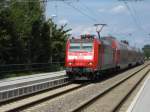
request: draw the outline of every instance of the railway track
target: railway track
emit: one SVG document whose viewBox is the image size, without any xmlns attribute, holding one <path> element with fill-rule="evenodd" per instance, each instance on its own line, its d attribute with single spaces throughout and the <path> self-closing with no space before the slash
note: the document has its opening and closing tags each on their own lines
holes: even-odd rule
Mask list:
<svg viewBox="0 0 150 112">
<path fill-rule="evenodd" d="M 144 69 L 144 72 L 147 68 L 149 70 L 148 66 L 149 68 L 148 62 L 147 64 L 139 66 L 124 72 L 117 75 L 113 77 L 106 80 L 95 83 L 93 83 L 85 87 L 80 88 L 76 90 L 69 92 L 49 100 L 43 102 L 36 105 L 32 105 L 31 107 L 23 109 L 24 112 L 28 111 L 33 112 L 31 111 L 42 112 L 70 112 L 87 111 L 90 112 L 94 110 L 92 110 L 88 111 L 88 109 L 87 107 L 95 105 L 95 103 L 94 105 L 95 99 L 104 98 L 103 102 L 104 100 L 105 102 L 105 97 L 103 97 L 109 93 L 113 94 L 112 93 L 112 90 L 115 90 L 115 88 L 122 84 L 125 84 L 122 82 L 126 82 L 126 81 L 134 76 L 136 76 L 135 77 L 139 75 L 135 75 L 139 73 L 144 77 L 142 78 L 146 77 L 142 75 Z M 113 100 L 108 100 L 110 105 L 110 103 L 114 103 L 116 105 L 118 104 L 111 101 Z M 99 109 L 97 112 L 100 112 Z M 111 111 L 113 111 L 112 109 L 111 107 Z M 113 104 L 112 107 L 114 107 Z M 140 79 L 142 80 L 141 77 Z M 102 108 L 101 106 L 100 108 Z M 116 109 L 118 109 L 117 107 Z M 97 111 L 93 111 L 95 112 Z M 110 112 L 109 110 L 108 112 Z M 110 89 L 111 88 L 113 89 Z"/>
<path fill-rule="evenodd" d="M 79 84 L 71 84 L 71 83 L 59 88 L 48 91 L 50 90 L 48 90 L 44 92 L 41 92 L 37 94 L 36 92 L 36 94 L 32 94 L 29 96 L 21 98 L 19 98 L 16 100 L 11 101 L 7 102 L 4 102 L 4 103 L 0 105 L 0 112 L 11 112 L 20 111 L 24 109 L 24 108 L 28 108 L 34 105 L 38 105 L 36 104 L 41 103 L 48 100 L 51 100 L 62 95 L 76 90 L 80 88 L 85 87 L 89 85 L 89 82 L 85 82 L 87 83 Z"/>
<path fill-rule="evenodd" d="M 119 81 L 107 88 L 100 92 L 96 95 L 89 99 L 81 103 L 81 104 L 74 108 L 69 111 L 71 112 L 81 112 L 79 111 L 86 112 L 102 112 L 100 111 L 107 112 L 118 112 L 120 108 L 122 105 L 136 88 L 143 79 L 147 76 L 150 71 L 150 65 L 148 65 L 144 67 L 132 74 L 130 76 L 123 79 Z M 125 90 L 126 86 L 128 86 L 128 90 Z M 139 75 L 141 76 L 137 78 L 137 75 Z M 131 82 L 134 80 L 135 83 Z M 117 94 L 120 93 L 122 94 Z"/>
<path fill-rule="evenodd" d="M 7 112 L 22 111 L 34 111 L 39 112 L 37 111 L 48 112 L 72 112 L 83 111 L 87 111 L 91 112 L 90 107 L 91 106 L 95 105 L 96 100 L 94 99 L 100 99 L 109 93 L 113 93 L 111 91 L 113 90 L 124 82 L 126 82 L 126 81 L 142 71 L 144 69 L 145 71 L 145 69 L 150 66 L 147 63 L 146 65 L 142 65 L 138 67 L 132 69 L 120 74 L 113 77 L 107 80 L 101 81 L 97 83 L 93 83 L 89 84 L 90 83 L 78 84 L 72 84 L 64 86 L 65 87 L 58 88 L 54 90 L 49 91 L 41 92 L 40 93 L 35 95 L 33 94 L 30 96 L 26 97 L 22 99 L 19 99 L 16 101 L 11 102 L 0 105 L 0 112 L 7 111 Z M 112 109 L 111 110 L 113 111 L 118 110 L 118 109 L 122 103 L 121 104 L 122 100 L 120 100 L 120 102 L 114 104 L 118 104 Z M 144 73 L 146 74 L 139 79 L 141 80 L 145 77 L 147 72 Z M 79 101 L 74 101 L 74 99 L 78 100 Z M 140 82 L 139 80 L 138 84 Z M 127 94 L 126 97 L 128 96 Z"/>
</svg>

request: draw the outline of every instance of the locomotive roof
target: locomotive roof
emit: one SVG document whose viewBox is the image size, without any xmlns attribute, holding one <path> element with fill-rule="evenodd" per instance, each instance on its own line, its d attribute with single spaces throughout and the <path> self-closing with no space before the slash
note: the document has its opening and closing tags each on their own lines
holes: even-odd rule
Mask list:
<svg viewBox="0 0 150 112">
<path fill-rule="evenodd" d="M 80 38 L 76 38 L 72 37 L 73 38 L 69 39 L 69 41 L 74 43 L 85 42 L 93 42 L 94 40 L 94 39 L 101 41 L 103 45 L 105 45 L 109 46 L 109 45 L 113 47 L 114 48 L 122 49 L 126 49 L 135 51 L 139 51 L 139 49 L 129 46 L 128 42 L 126 41 L 118 41 L 115 37 L 111 36 L 105 36 L 100 38 L 100 40 L 99 39 L 96 35 L 81 35 Z"/>
<path fill-rule="evenodd" d="M 80 35 L 80 38 L 71 37 L 73 38 L 69 39 L 70 41 L 71 42 L 76 42 L 74 43 L 79 42 L 93 42 L 94 39 L 99 39 L 95 36 L 97 35 Z"/>
<path fill-rule="evenodd" d="M 83 42 L 93 42 L 93 39 L 70 39 L 70 42 L 76 43 Z"/>
</svg>

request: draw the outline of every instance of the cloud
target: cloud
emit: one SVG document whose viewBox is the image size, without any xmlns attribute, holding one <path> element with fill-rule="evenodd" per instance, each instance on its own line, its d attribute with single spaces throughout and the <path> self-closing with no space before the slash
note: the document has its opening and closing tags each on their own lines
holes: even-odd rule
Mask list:
<svg viewBox="0 0 150 112">
<path fill-rule="evenodd" d="M 126 6 L 122 5 L 117 5 L 115 6 L 111 7 L 113 6 L 103 8 L 99 8 L 97 11 L 100 13 L 110 13 L 115 14 L 124 13 L 128 13 Z"/>
<path fill-rule="evenodd" d="M 70 22 L 66 19 L 62 19 L 58 21 L 58 24 L 61 25 L 68 24 Z"/>
<path fill-rule="evenodd" d="M 113 7 L 111 10 L 111 12 L 116 13 L 122 13 L 127 12 L 127 8 L 126 7 L 122 5 L 120 5 Z"/>
<path fill-rule="evenodd" d="M 86 34 L 95 33 L 95 28 L 93 27 L 85 27 L 87 28 L 83 29 L 83 34 Z"/>
<path fill-rule="evenodd" d="M 98 12 L 105 12 L 107 10 L 100 8 L 102 9 L 98 9 Z"/>
</svg>

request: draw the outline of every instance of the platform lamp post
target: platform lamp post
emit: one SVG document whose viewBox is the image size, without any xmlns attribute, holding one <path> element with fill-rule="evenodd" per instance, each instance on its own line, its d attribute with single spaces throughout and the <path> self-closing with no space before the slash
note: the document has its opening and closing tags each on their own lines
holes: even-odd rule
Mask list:
<svg viewBox="0 0 150 112">
<path fill-rule="evenodd" d="M 101 30 L 102 32 L 103 27 L 107 25 L 108 24 L 94 24 L 95 28 L 96 26 L 96 31 L 100 40 L 100 37 L 101 39 L 100 34 Z"/>
<path fill-rule="evenodd" d="M 53 61 L 52 56 L 52 35 L 53 37 L 52 32 L 53 32 L 52 23 L 54 18 L 58 16 L 55 15 L 51 15 L 50 20 L 51 20 L 50 33 L 50 62 L 52 65 L 52 59 Z"/>
</svg>

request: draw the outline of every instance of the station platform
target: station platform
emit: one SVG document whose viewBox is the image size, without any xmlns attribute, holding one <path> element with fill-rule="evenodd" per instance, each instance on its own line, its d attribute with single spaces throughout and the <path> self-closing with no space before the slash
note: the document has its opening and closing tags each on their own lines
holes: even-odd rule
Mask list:
<svg viewBox="0 0 150 112">
<path fill-rule="evenodd" d="M 148 76 L 143 85 L 133 100 L 131 104 L 126 112 L 150 112 L 150 74 L 149 72 Z"/>
<path fill-rule="evenodd" d="M 66 71 L 56 71 L 58 72 L 43 73 L 36 74 L 25 76 L 10 78 L 2 80 L 0 80 L 0 92 L 6 90 L 12 89 L 18 87 L 16 88 L 20 87 L 30 85 L 37 83 L 45 82 L 50 80 L 54 80 L 59 78 L 63 78 L 65 75 L 66 77 L 65 72 Z"/>
<path fill-rule="evenodd" d="M 37 74 L 26 76 L 12 78 L 1 80 L 0 81 L 0 103 L 9 100 L 19 97 L 27 95 L 41 91 L 52 88 L 68 83 L 68 77 L 66 76 L 65 71 L 57 71 L 59 72 L 43 73 Z"/>
</svg>

